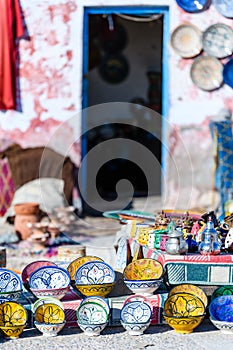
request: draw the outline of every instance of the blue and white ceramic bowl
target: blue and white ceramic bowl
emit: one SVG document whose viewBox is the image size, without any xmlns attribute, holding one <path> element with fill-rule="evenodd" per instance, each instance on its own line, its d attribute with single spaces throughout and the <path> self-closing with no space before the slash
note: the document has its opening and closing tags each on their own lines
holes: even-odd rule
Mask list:
<svg viewBox="0 0 233 350">
<path fill-rule="evenodd" d="M 0 293 L 6 293 L 11 292 L 18 291 L 22 290 L 22 281 L 20 277 L 14 272 L 10 270 L 2 268 L 0 268 Z"/>
<path fill-rule="evenodd" d="M 222 332 L 222 333 L 227 334 L 233 334 L 233 322 L 220 321 L 212 317 L 210 317 L 210 320 L 214 326 Z"/>
<path fill-rule="evenodd" d="M 98 261 L 92 261 L 85 263 L 78 268 L 75 274 L 75 283 L 78 284 L 84 285 L 93 284 L 98 284 L 111 283 L 115 281 L 115 272 L 113 268 L 111 266 L 104 262 Z"/>
<path fill-rule="evenodd" d="M 127 287 L 134 293 L 136 294 L 140 294 L 147 295 L 147 296 L 151 295 L 158 289 L 162 282 L 162 279 L 152 280 L 132 280 L 124 279 L 124 282 Z"/>
<path fill-rule="evenodd" d="M 108 320 L 109 315 L 108 314 L 105 307 L 100 304 L 95 302 L 88 301 L 86 302 L 81 303 L 76 312 L 77 319 L 78 323 L 90 325 L 90 324 L 94 324 L 93 325 L 106 323 Z"/>
<path fill-rule="evenodd" d="M 57 336 L 58 333 L 64 328 L 65 324 L 65 322 L 61 323 L 50 324 L 46 323 L 42 323 L 35 321 L 34 320 L 34 324 L 37 329 L 44 335 L 42 336 L 48 336 L 52 337 Z"/>
<path fill-rule="evenodd" d="M 129 323 L 123 322 L 121 319 L 121 324 L 130 335 L 142 335 L 147 328 L 149 327 L 150 323 L 150 321 L 149 321 L 145 323 Z"/>
<path fill-rule="evenodd" d="M 210 316 L 213 319 L 220 321 L 229 322 L 233 322 L 233 295 L 222 295 L 212 300 L 209 306 L 209 310 Z"/>
<path fill-rule="evenodd" d="M 120 315 L 120 320 L 124 323 L 139 324 L 146 323 L 150 321 L 152 315 L 152 311 L 150 306 L 147 304 L 143 302 L 139 301 L 134 301 L 126 303 L 123 307 L 122 307 Z"/>
<path fill-rule="evenodd" d="M 29 278 L 29 283 L 30 289 L 40 290 L 65 288 L 69 286 L 70 284 L 70 276 L 68 272 L 64 269 L 60 267 L 56 266 L 43 266 L 32 273 Z"/>
<path fill-rule="evenodd" d="M 107 322 L 99 324 L 88 324 L 82 323 L 79 321 L 78 320 L 78 325 L 87 336 L 99 336 L 101 332 L 101 330 L 102 332 L 107 325 Z"/>
<path fill-rule="evenodd" d="M 98 304 L 99 304 L 104 307 L 108 315 L 110 314 L 110 307 L 108 302 L 107 299 L 103 298 L 99 296 L 90 296 L 85 298 L 81 301 L 80 305 L 82 305 L 84 303 L 90 302 L 94 302 Z"/>
<path fill-rule="evenodd" d="M 15 301 L 21 296 L 23 290 L 22 289 L 20 290 L 9 292 L 4 292 L 0 293 L 0 298 L 3 299 L 7 300 L 8 302 L 8 300 Z"/>
</svg>

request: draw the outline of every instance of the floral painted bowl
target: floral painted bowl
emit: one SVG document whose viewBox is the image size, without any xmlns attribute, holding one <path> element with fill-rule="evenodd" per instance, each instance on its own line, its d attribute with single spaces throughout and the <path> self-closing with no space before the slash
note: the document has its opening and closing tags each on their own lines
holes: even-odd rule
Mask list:
<svg viewBox="0 0 233 350">
<path fill-rule="evenodd" d="M 1 292 L 0 294 L 0 298 L 3 299 L 15 301 L 20 298 L 21 295 L 23 290 L 22 289 L 20 290 L 5 292 Z"/>
<path fill-rule="evenodd" d="M 128 280 L 152 280 L 161 279 L 161 278 L 163 274 L 163 267 L 161 263 L 154 259 L 146 258 L 142 258 L 144 259 L 139 259 L 134 261 L 127 265 L 123 271 L 124 278 Z"/>
<path fill-rule="evenodd" d="M 35 289 L 31 288 L 30 290 L 37 298 L 48 297 L 59 299 L 59 300 L 63 298 L 67 293 L 70 289 L 70 286 L 66 286 L 68 287 L 53 289 Z"/>
<path fill-rule="evenodd" d="M 88 324 L 82 323 L 79 321 L 77 322 L 82 331 L 88 336 L 99 336 L 102 331 L 104 330 L 108 323 L 108 322 L 103 323 L 99 324 Z"/>
<path fill-rule="evenodd" d="M 12 271 L 4 268 L 0 268 L 0 293 L 6 293 L 18 291 L 21 291 L 23 287 L 21 277 L 20 279 L 19 275 Z"/>
<path fill-rule="evenodd" d="M 182 317 L 199 316 L 204 314 L 205 312 L 205 307 L 201 299 L 198 297 L 191 294 L 185 293 L 178 293 L 172 295 L 168 297 L 164 304 L 164 314 L 167 316 L 178 317 Z"/>
<path fill-rule="evenodd" d="M 205 306 L 206 308 L 208 304 L 208 298 L 205 292 L 199 287 L 195 285 L 187 283 L 183 283 L 185 284 L 180 284 L 174 287 L 170 290 L 169 295 L 170 296 L 174 294 L 180 293 L 186 293 L 194 295 L 200 298 Z"/>
<path fill-rule="evenodd" d="M 41 267 L 48 266 L 56 266 L 56 264 L 50 261 L 44 260 L 40 260 L 42 261 L 36 261 L 32 262 L 24 267 L 21 274 L 22 280 L 24 284 L 28 284 L 29 279 L 31 274 L 36 270 Z"/>
<path fill-rule="evenodd" d="M 57 323 L 53 324 L 49 323 L 42 323 L 35 321 L 34 320 L 34 324 L 37 329 L 44 335 L 42 336 L 48 336 L 52 337 L 57 336 L 58 333 L 64 328 L 65 324 L 65 322 L 61 323 Z"/>
<path fill-rule="evenodd" d="M 152 316 L 152 311 L 150 306 L 146 303 L 139 301 L 132 301 L 123 305 L 120 315 L 120 319 L 123 323 L 127 323 L 136 324 L 146 323 L 150 321 Z"/>
<path fill-rule="evenodd" d="M 109 316 L 108 312 L 104 306 L 96 302 L 92 301 L 89 301 L 81 303 L 76 312 L 77 319 L 78 323 L 90 325 L 90 324 L 94 324 L 94 325 L 98 324 L 102 324 L 108 321 Z"/>
<path fill-rule="evenodd" d="M 91 261 L 85 263 L 78 268 L 75 274 L 75 284 L 81 285 L 96 284 L 100 284 L 113 283 L 115 280 L 115 272 L 113 268 L 108 264 L 102 261 Z"/>
<path fill-rule="evenodd" d="M 68 265 L 67 270 L 69 273 L 72 281 L 73 280 L 75 279 L 75 274 L 78 268 L 84 264 L 84 263 L 92 261 L 104 261 L 100 258 L 95 256 L 83 256 L 85 257 L 80 257 L 74 260 Z"/>
<path fill-rule="evenodd" d="M 0 325 L 0 330 L 4 337 L 6 338 L 15 339 L 13 338 L 18 338 L 19 336 L 23 331 L 26 326 L 26 322 L 25 324 L 13 325 L 6 326 Z"/>
<path fill-rule="evenodd" d="M 76 284 L 75 282 L 75 288 L 84 296 L 99 296 L 104 298 L 105 297 L 111 292 L 115 285 L 115 282 L 111 283 L 95 284 Z"/>
<path fill-rule="evenodd" d="M 164 314 L 164 318 L 168 325 L 175 330 L 175 332 L 179 333 L 186 334 L 192 333 L 195 328 L 200 325 L 203 320 L 205 316 L 204 314 L 202 315 L 182 317 L 178 317 Z"/>
<path fill-rule="evenodd" d="M 60 324 L 65 322 L 65 315 L 64 311 L 59 305 L 51 303 L 47 304 L 43 304 L 37 307 L 37 309 L 35 311 L 35 321 L 42 324 Z"/>
<path fill-rule="evenodd" d="M 110 313 L 110 306 L 107 300 L 107 299 L 97 296 L 90 296 L 85 298 L 81 301 L 80 306 L 85 303 L 90 302 L 94 302 L 101 305 L 106 311 L 108 316 Z"/>
<path fill-rule="evenodd" d="M 64 269 L 60 267 L 56 266 L 42 266 L 34 271 L 30 276 L 29 279 L 29 285 L 31 290 L 34 290 L 57 289 L 68 287 L 70 284 L 70 276 L 68 272 Z"/>
<path fill-rule="evenodd" d="M 148 296 L 153 294 L 154 291 L 158 289 L 162 282 L 162 279 L 152 280 L 130 280 L 124 279 L 124 282 L 125 284 L 133 293 L 138 294 L 148 295 Z"/>
<path fill-rule="evenodd" d="M 221 321 L 216 319 L 212 317 L 210 317 L 210 320 L 215 327 L 221 331 L 221 333 L 226 334 L 233 334 L 233 322 Z"/>
<path fill-rule="evenodd" d="M 38 307 L 45 304 L 53 304 L 57 305 L 62 309 L 64 310 L 64 306 L 62 302 L 59 299 L 50 297 L 44 297 L 37 299 L 33 305 L 32 306 L 32 312 L 35 313 Z"/>
<path fill-rule="evenodd" d="M 1 304 L 0 305 L 0 326 L 6 327 L 17 326 L 25 325 L 25 324 L 27 320 L 27 312 L 25 308 L 20 304 L 14 301 L 7 301 Z"/>
<path fill-rule="evenodd" d="M 124 328 L 129 334 L 130 335 L 142 335 L 144 332 L 149 326 L 150 325 L 150 321 L 149 321 L 145 323 L 129 323 L 123 322 L 121 319 L 121 323 Z"/>
<path fill-rule="evenodd" d="M 233 295 L 224 295 L 217 297 L 210 302 L 209 309 L 210 317 L 217 320 L 222 321 L 229 322 L 233 322 Z"/>
</svg>

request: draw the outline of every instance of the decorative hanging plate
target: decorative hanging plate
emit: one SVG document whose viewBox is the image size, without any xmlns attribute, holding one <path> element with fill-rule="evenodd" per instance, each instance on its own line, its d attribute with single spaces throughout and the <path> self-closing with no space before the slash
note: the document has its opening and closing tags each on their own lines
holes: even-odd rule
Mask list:
<svg viewBox="0 0 233 350">
<path fill-rule="evenodd" d="M 1 293 L 17 291 L 22 289 L 22 281 L 20 277 L 15 273 L 12 271 L 7 269 L 1 268 L 0 271 L 0 291 Z"/>
<path fill-rule="evenodd" d="M 178 6 L 184 10 L 184 11 L 192 13 L 200 12 L 206 10 L 209 5 L 210 1 L 211 0 L 176 0 Z"/>
<path fill-rule="evenodd" d="M 224 83 L 228 85 L 233 89 L 233 59 L 231 59 L 224 65 L 223 70 L 223 75 Z"/>
<path fill-rule="evenodd" d="M 210 91 L 218 88 L 222 85 L 223 81 L 223 66 L 221 62 L 216 58 L 208 56 L 203 56 L 195 59 L 191 67 L 191 71 L 190 72 L 191 78 L 194 84 L 203 90 Z"/>
<path fill-rule="evenodd" d="M 195 26 L 191 24 L 183 24 L 179 26 L 173 31 L 173 32 L 171 36 L 171 45 L 178 55 L 179 55 L 184 58 L 189 58 L 193 57 L 197 55 L 201 52 L 202 48 L 202 32 Z"/>
<path fill-rule="evenodd" d="M 229 18 L 233 18 L 233 11 L 232 0 L 212 0 L 212 2 L 215 7 L 220 14 L 224 16 Z"/>
<path fill-rule="evenodd" d="M 126 323 L 145 323 L 149 321 L 152 315 L 152 311 L 150 306 L 148 304 L 141 301 L 132 301 L 123 305 L 120 316 L 121 320 Z"/>
<path fill-rule="evenodd" d="M 203 42 L 203 49 L 211 56 L 213 56 L 219 58 L 223 58 L 229 56 L 233 53 L 233 31 L 231 27 L 225 24 L 221 23 L 217 23 L 207 28 L 203 34 L 202 40 Z"/>
<path fill-rule="evenodd" d="M 57 289 L 67 287 L 70 283 L 70 276 L 68 272 L 64 269 L 57 266 L 49 266 L 45 267 L 42 267 L 34 271 L 30 276 L 29 281 L 29 285 L 31 289 Z"/>
</svg>

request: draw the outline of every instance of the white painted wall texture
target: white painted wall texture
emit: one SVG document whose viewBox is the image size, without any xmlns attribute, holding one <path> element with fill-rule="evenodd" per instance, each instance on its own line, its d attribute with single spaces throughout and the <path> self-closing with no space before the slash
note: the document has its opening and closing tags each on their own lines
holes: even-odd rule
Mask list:
<svg viewBox="0 0 233 350">
<path fill-rule="evenodd" d="M 14 111 L 0 112 L 0 139 L 8 138 L 20 144 L 24 147 L 33 147 L 47 144 L 56 130 L 62 125 L 52 142 L 53 148 L 63 153 L 67 151 L 70 141 L 80 130 L 80 119 L 78 115 L 75 125 L 68 120 L 80 112 L 82 103 L 82 44 L 83 16 L 84 6 L 141 6 L 169 6 L 170 12 L 170 32 L 183 22 L 193 23 L 203 31 L 211 24 L 219 22 L 225 23 L 233 27 L 233 20 L 221 16 L 212 4 L 208 10 L 201 13 L 191 14 L 182 11 L 177 5 L 175 0 L 120 0 L 69 0 L 20 0 L 30 38 L 30 40 L 20 40 L 20 91 L 22 108 L 21 112 Z M 169 86 L 170 106 L 168 118 L 170 123 L 169 138 L 169 148 L 175 164 L 168 159 L 166 179 L 166 202 L 168 206 L 188 208 L 198 205 L 201 194 L 211 188 L 212 146 L 208 126 L 209 118 L 217 113 L 222 107 L 233 109 L 232 89 L 226 85 L 216 91 L 210 92 L 205 92 L 194 86 L 190 78 L 190 69 L 193 59 L 182 59 L 169 47 Z M 80 157 L 80 149 L 78 141 L 68 152 L 74 161 L 79 165 Z M 185 158 L 183 156 L 185 147 L 188 151 L 191 166 L 187 170 Z M 179 190 L 180 196 L 177 202 L 177 194 Z"/>
</svg>

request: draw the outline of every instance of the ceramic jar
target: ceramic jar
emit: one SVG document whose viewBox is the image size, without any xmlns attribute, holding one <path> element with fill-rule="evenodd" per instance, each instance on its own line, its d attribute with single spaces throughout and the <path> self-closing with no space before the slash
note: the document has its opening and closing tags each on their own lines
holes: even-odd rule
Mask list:
<svg viewBox="0 0 233 350">
<path fill-rule="evenodd" d="M 14 224 L 15 231 L 19 237 L 19 239 L 24 240 L 28 238 L 31 234 L 32 233 L 32 229 L 30 226 L 30 224 L 34 223 L 39 221 L 39 211 L 40 213 L 39 205 L 38 203 L 30 202 L 28 203 L 23 203 L 14 205 L 14 210 L 16 214 Z"/>
<path fill-rule="evenodd" d="M 187 250 L 188 250 L 188 246 L 186 242 L 183 237 L 183 232 L 176 229 L 174 230 L 169 232 L 168 235 L 168 239 L 165 246 L 165 249 L 167 253 L 172 255 L 181 254 L 186 254 Z"/>
<path fill-rule="evenodd" d="M 214 223 L 211 217 L 209 217 L 206 226 L 202 232 L 201 239 L 201 241 L 198 248 L 199 252 L 203 255 L 215 255 L 220 254 L 221 246 L 221 242 L 218 238 L 218 234 L 215 228 L 214 227 Z"/>
</svg>

